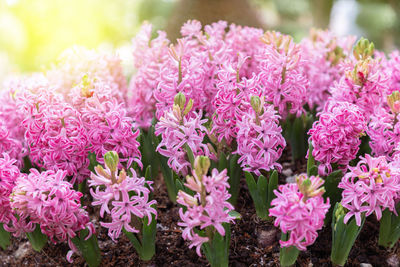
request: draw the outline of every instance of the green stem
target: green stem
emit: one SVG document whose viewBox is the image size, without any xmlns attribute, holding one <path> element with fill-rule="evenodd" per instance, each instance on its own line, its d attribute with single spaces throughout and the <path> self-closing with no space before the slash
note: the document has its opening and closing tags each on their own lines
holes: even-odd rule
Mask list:
<svg viewBox="0 0 400 267">
<path fill-rule="evenodd" d="M 10 244 L 10 237 L 11 237 L 10 233 L 5 230 L 2 223 L 0 223 L 0 246 L 4 251 Z"/>
</svg>

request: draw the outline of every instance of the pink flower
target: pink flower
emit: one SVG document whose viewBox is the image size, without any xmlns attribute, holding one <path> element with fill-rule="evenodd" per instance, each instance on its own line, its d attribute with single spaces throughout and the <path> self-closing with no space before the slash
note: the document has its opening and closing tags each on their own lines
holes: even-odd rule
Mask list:
<svg viewBox="0 0 400 267">
<path fill-rule="evenodd" d="M 210 226 L 222 236 L 226 233 L 222 223 L 230 223 L 234 221 L 234 218 L 228 214 L 235 208 L 228 202 L 230 195 L 227 190 L 229 187 L 227 173 L 227 169 L 220 172 L 216 169 L 212 170 L 211 176 L 199 173 L 198 157 L 195 162 L 196 170 L 192 171 L 193 176 L 188 176 L 186 186 L 195 192 L 194 196 L 188 194 L 182 191 L 178 192 L 177 202 L 185 207 L 185 211 L 181 206 L 179 213 L 181 220 L 177 225 L 184 227 L 182 234 L 183 239 L 190 241 L 189 248 L 196 247 L 197 254 L 201 257 L 201 248 L 202 244 L 210 241 L 209 238 L 199 234 L 198 231 Z M 208 169 L 203 171 L 207 173 Z"/>
<path fill-rule="evenodd" d="M 237 138 L 237 151 L 234 152 L 241 156 L 238 161 L 245 171 L 255 172 L 257 175 L 261 175 L 260 170 L 268 171 L 275 168 L 279 170 L 281 169 L 281 165 L 277 161 L 282 154 L 282 152 L 286 145 L 286 143 L 281 133 L 282 131 L 279 125 L 279 117 L 276 113 L 272 105 L 264 105 L 263 101 L 260 101 L 260 110 L 255 111 L 254 108 L 249 108 L 247 112 L 243 112 L 242 119 L 238 121 L 237 125 L 238 129 Z"/>
<path fill-rule="evenodd" d="M 83 76 L 87 75 L 91 78 L 99 77 L 108 84 L 112 89 L 115 97 L 122 102 L 126 101 L 127 87 L 120 60 L 117 56 L 103 52 L 98 52 L 94 50 L 90 50 L 83 47 L 75 46 L 66 50 L 60 55 L 57 65 L 48 71 L 46 75 L 50 82 L 56 89 L 68 102 L 71 89 L 80 82 Z"/>
<path fill-rule="evenodd" d="M 114 242 L 119 237 L 123 228 L 129 232 L 136 233 L 140 231 L 133 223 L 132 217 L 142 218 L 147 217 L 150 225 L 153 213 L 157 217 L 157 212 L 153 206 L 157 202 L 154 200 L 149 200 L 149 196 L 152 182 L 146 181 L 144 177 L 138 177 L 135 171 L 131 169 L 132 176 L 127 176 L 125 170 L 118 172 L 118 167 L 119 159 L 116 152 L 107 152 L 116 155 L 115 170 L 105 158 L 106 164 L 106 170 L 99 166 L 95 167 L 96 174 L 92 173 L 91 178 L 88 182 L 91 187 L 90 192 L 94 200 L 92 203 L 93 206 L 101 205 L 100 215 L 103 219 L 105 213 L 110 215 L 112 222 L 100 222 L 101 226 L 108 228 L 108 234 Z"/>
<path fill-rule="evenodd" d="M 202 27 L 200 22 L 196 20 L 189 20 L 182 26 L 181 31 L 182 36 L 189 36 L 187 37 L 197 36 L 201 31 L 201 27 Z"/>
<path fill-rule="evenodd" d="M 128 104 L 129 113 L 133 118 L 137 125 L 142 128 L 147 128 L 151 125 L 151 121 L 154 116 L 156 101 L 153 94 L 157 88 L 159 80 L 160 70 L 161 66 L 168 60 L 168 47 L 169 41 L 166 37 L 165 32 L 159 31 L 157 38 L 151 40 L 151 34 L 152 26 L 149 24 L 143 24 L 139 32 L 132 41 L 132 49 L 134 61 L 134 65 L 137 71 L 131 78 L 129 86 L 130 98 L 128 99 L 129 105 Z"/>
<path fill-rule="evenodd" d="M 319 120 L 314 123 L 312 129 L 310 129 L 308 133 L 314 149 L 312 153 L 315 159 L 316 160 L 321 163 L 319 170 L 320 174 L 330 173 L 332 169 L 331 163 L 336 163 L 345 168 L 351 160 L 355 158 L 361 143 L 360 138 L 366 129 L 366 122 L 363 114 L 358 107 L 352 104 L 344 102 L 331 101 L 326 103 L 323 111 L 319 113 Z"/>
<path fill-rule="evenodd" d="M 31 173 L 26 176 L 21 176 L 16 180 L 11 199 L 11 207 L 19 219 L 14 221 L 11 227 L 7 227 L 7 231 L 13 231 L 15 236 L 26 231 L 34 231 L 35 227 L 40 227 L 42 233 L 48 236 L 53 243 L 69 241 L 71 250 L 76 251 L 76 248 L 72 245 L 71 239 L 75 237 L 79 231 L 88 228 L 90 233 L 88 239 L 94 231 L 94 227 L 89 218 L 88 214 L 81 205 L 80 200 L 82 193 L 73 190 L 71 184 L 65 180 L 67 172 L 60 170 L 56 172 L 51 170 L 40 173 L 35 169 L 30 169 Z"/>
<path fill-rule="evenodd" d="M 169 158 L 168 163 L 171 168 L 177 173 L 181 173 L 183 176 L 187 174 L 190 164 L 187 158 L 185 157 L 186 153 L 186 145 L 189 147 L 195 156 L 202 155 L 210 156 L 211 154 L 207 145 L 202 143 L 205 135 L 206 129 L 204 125 L 207 121 L 207 119 L 202 119 L 202 112 L 197 113 L 192 111 L 192 115 L 188 114 L 185 115 L 183 110 L 178 105 L 174 104 L 173 108 L 164 114 L 156 125 L 155 130 L 155 135 L 162 137 L 161 141 L 156 149 L 160 154 Z"/>
<path fill-rule="evenodd" d="M 325 182 L 317 176 L 312 176 L 308 178 L 304 173 L 297 178 L 297 183 L 292 183 L 279 186 L 279 190 L 273 190 L 277 198 L 273 199 L 271 203 L 272 207 L 269 211 L 270 216 L 276 217 L 274 225 L 280 227 L 283 233 L 289 233 L 289 239 L 286 241 L 280 241 L 280 246 L 285 247 L 295 246 L 300 250 L 306 250 L 306 247 L 314 243 L 318 235 L 317 231 L 323 228 L 325 216 L 330 206 L 329 199 L 325 203 L 322 196 L 324 189 L 319 187 Z"/>
<path fill-rule="evenodd" d="M 16 164 L 16 160 L 11 158 L 7 153 L 3 153 L 0 158 L 0 223 L 7 224 L 11 221 L 16 219 L 15 218 L 11 210 L 9 197 L 15 185 L 15 182 L 21 174 Z"/>
<path fill-rule="evenodd" d="M 264 89 L 266 100 L 272 102 L 274 106 L 278 108 L 279 113 L 284 119 L 289 113 L 298 116 L 304 111 L 303 106 L 306 102 L 306 94 L 309 86 L 309 82 L 303 73 L 302 68 L 305 63 L 301 56 L 301 47 L 293 42 L 291 37 L 274 32 L 266 32 L 262 40 L 267 44 L 263 52 L 259 56 L 260 65 L 258 74 Z"/>
<path fill-rule="evenodd" d="M 349 167 L 349 171 L 342 179 L 338 187 L 343 189 L 341 205 L 349 210 L 343 222 L 347 223 L 352 216 L 355 216 L 357 225 L 361 226 L 361 216 L 364 212 L 366 217 L 375 212 L 378 221 L 382 216 L 382 211 L 387 208 L 391 211 L 395 213 L 395 207 L 400 189 L 400 173 L 397 165 L 388 163 L 384 156 L 374 158 L 367 154 L 361 158 L 356 167 Z"/>
</svg>

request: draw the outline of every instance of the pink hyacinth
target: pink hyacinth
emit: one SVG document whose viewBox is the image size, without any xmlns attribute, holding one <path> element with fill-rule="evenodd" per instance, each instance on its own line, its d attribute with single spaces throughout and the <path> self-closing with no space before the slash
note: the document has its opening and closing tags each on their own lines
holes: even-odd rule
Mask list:
<svg viewBox="0 0 400 267">
<path fill-rule="evenodd" d="M 260 171 L 263 170 L 268 171 L 272 169 L 281 169 L 281 165 L 276 161 L 279 159 L 286 144 L 285 140 L 282 135 L 282 130 L 279 124 L 279 117 L 275 112 L 273 105 L 264 104 L 264 101 L 258 97 L 252 96 L 252 108 L 249 108 L 247 112 L 243 112 L 242 119 L 238 121 L 237 125 L 238 129 L 237 138 L 237 149 L 236 153 L 240 155 L 239 162 L 245 171 L 255 172 L 258 176 L 261 175 Z"/>
<path fill-rule="evenodd" d="M 129 112 L 138 126 L 142 128 L 147 128 L 151 125 L 151 121 L 154 116 L 156 101 L 153 94 L 157 88 L 159 75 L 161 66 L 168 60 L 168 47 L 169 41 L 166 37 L 166 33 L 161 31 L 158 32 L 158 37 L 152 40 L 151 41 L 152 26 L 149 24 L 144 24 L 135 38 L 132 40 L 133 44 L 132 48 L 134 61 L 134 65 L 137 70 L 130 80 L 129 89 L 131 96 L 128 101 Z"/>
<path fill-rule="evenodd" d="M 361 217 L 364 212 L 367 217 L 374 212 L 378 221 L 381 219 L 383 210 L 387 208 L 392 212 L 396 212 L 395 207 L 398 197 L 398 192 L 400 192 L 400 174 L 398 164 L 394 163 L 392 164 L 387 162 L 384 156 L 374 158 L 366 153 L 365 157 L 360 157 L 360 160 L 355 167 L 349 167 L 349 172 L 345 174 L 338 186 L 343 189 L 341 205 L 349 210 L 344 219 L 346 224 L 353 215 L 355 217 L 357 225 L 361 226 Z"/>
<path fill-rule="evenodd" d="M 9 197 L 15 185 L 15 182 L 21 174 L 16 164 L 16 160 L 11 158 L 7 153 L 3 153 L 0 157 L 0 224 L 7 224 L 11 221 L 15 219 L 11 209 Z"/>
<path fill-rule="evenodd" d="M 5 123 L 0 117 L 0 153 L 5 153 L 10 157 L 18 161 L 16 163 L 18 167 L 22 167 L 23 163 L 22 155 L 23 156 L 24 155 L 23 151 L 24 151 L 23 147 L 20 141 L 15 139 L 11 138 L 8 130 L 5 125 Z"/>
<path fill-rule="evenodd" d="M 379 59 L 374 59 L 370 57 L 357 60 L 348 60 L 344 62 L 342 66 L 345 73 L 338 82 L 336 82 L 330 89 L 331 94 L 333 99 L 337 101 L 345 101 L 357 105 L 364 114 L 368 116 L 374 113 L 376 109 L 380 108 L 385 101 L 386 95 L 390 93 L 389 86 L 389 73 L 382 67 Z"/>
<path fill-rule="evenodd" d="M 293 114 L 297 116 L 303 113 L 303 106 L 306 102 L 306 94 L 309 86 L 309 82 L 302 71 L 303 66 L 305 62 L 301 55 L 300 45 L 294 43 L 292 37 L 275 32 L 266 32 L 262 40 L 267 44 L 264 51 L 259 56 L 260 65 L 259 70 L 260 79 L 264 88 L 264 92 L 267 101 L 271 101 L 278 110 L 280 115 L 284 118 L 289 114 Z"/>
<path fill-rule="evenodd" d="M 146 181 L 144 177 L 137 177 L 135 170 L 131 169 L 132 176 L 128 176 L 123 168 L 120 172 L 117 167 L 119 163 L 119 159 L 116 152 L 108 152 L 104 158 L 106 170 L 99 166 L 95 167 L 96 174 L 92 173 L 91 178 L 88 182 L 91 187 L 90 192 L 94 200 L 92 203 L 93 206 L 101 206 L 100 213 L 100 217 L 103 218 L 105 214 L 109 214 L 112 222 L 100 222 L 101 226 L 108 228 L 108 234 L 113 241 L 117 240 L 124 228 L 127 232 L 138 233 L 140 229 L 136 229 L 135 219 L 132 217 L 142 218 L 147 217 L 149 225 L 151 223 L 153 214 L 157 217 L 157 213 L 154 207 L 157 201 L 148 199 L 152 189 L 152 182 Z"/>
<path fill-rule="evenodd" d="M 156 150 L 162 155 L 168 157 L 168 165 L 177 173 L 184 175 L 188 174 L 188 167 L 190 167 L 190 163 L 187 157 L 185 157 L 187 150 L 186 145 L 190 148 L 194 156 L 203 155 L 210 156 L 214 158 L 211 154 L 207 145 L 202 143 L 206 132 L 206 129 L 204 125 L 207 121 L 207 119 L 202 119 L 202 112 L 192 112 L 192 115 L 188 114 L 191 108 L 191 101 L 189 101 L 185 108 L 186 99 L 183 94 L 177 94 L 176 100 L 178 96 L 183 98 L 183 103 L 180 107 L 177 102 L 172 108 L 161 117 L 155 128 L 155 135 L 157 136 L 161 135 L 162 138 Z"/>
<path fill-rule="evenodd" d="M 346 102 L 329 101 L 326 104 L 323 111 L 319 113 L 319 120 L 314 123 L 312 129 L 309 130 L 310 140 L 314 148 L 312 154 L 316 161 L 320 162 L 319 173 L 323 175 L 332 171 L 332 167 L 331 164 L 335 163 L 345 168 L 351 160 L 355 158 L 361 143 L 360 137 L 361 137 L 366 129 L 366 123 L 364 115 L 357 106 Z"/>
<path fill-rule="evenodd" d="M 57 91 L 63 95 L 67 101 L 72 88 L 79 83 L 84 75 L 89 75 L 90 78 L 101 77 L 113 90 L 113 94 L 118 100 L 122 102 L 126 101 L 127 93 L 127 82 L 122 70 L 121 61 L 117 56 L 109 53 L 86 49 L 85 47 L 75 46 L 64 51 L 60 56 L 56 65 L 46 73 L 46 76 Z"/>
<path fill-rule="evenodd" d="M 208 169 L 210 163 L 208 158 L 202 157 L 197 157 L 195 161 L 195 169 L 192 173 L 193 176 L 187 176 L 185 186 L 196 193 L 194 196 L 182 191 L 178 192 L 177 202 L 186 208 L 185 212 L 182 206 L 179 210 L 179 214 L 182 221 L 177 224 L 184 228 L 182 234 L 183 239 L 190 241 L 189 248 L 196 247 L 197 254 L 201 257 L 201 248 L 202 244 L 210 241 L 209 238 L 198 233 L 198 230 L 203 230 L 208 227 L 213 232 L 218 232 L 221 236 L 225 236 L 225 230 L 222 223 L 229 223 L 233 222 L 235 218 L 228 214 L 235 208 L 228 202 L 230 195 L 226 189 L 229 188 L 227 170 L 220 172 L 216 169 L 212 170 L 211 176 L 207 176 Z M 208 161 L 208 164 L 203 164 L 206 168 L 202 168 L 200 161 Z"/>
<path fill-rule="evenodd" d="M 43 87 L 36 90 L 25 90 L 17 95 L 17 102 L 20 109 L 24 111 L 25 118 L 22 124 L 26 128 L 25 139 L 30 151 L 29 157 L 33 163 L 40 167 L 51 170 L 66 170 L 68 176 L 71 176 L 73 184 L 77 180 L 81 183 L 89 174 L 87 168 L 89 164 L 88 155 L 89 144 L 86 130 L 83 126 L 81 116 L 78 111 L 64 101 L 61 96 L 51 91 L 52 87 Z"/>
<path fill-rule="evenodd" d="M 96 154 L 96 158 L 98 162 L 103 163 L 103 157 L 106 152 L 113 150 L 120 154 L 121 163 L 125 163 L 128 169 L 134 161 L 142 167 L 141 158 L 141 154 L 139 150 L 139 142 L 136 140 L 140 133 L 139 130 L 135 129 L 133 119 L 127 116 L 127 111 L 124 104 L 120 102 L 113 96 L 111 87 L 106 83 L 99 79 L 91 79 L 85 76 L 79 85 L 72 89 L 71 99 L 74 106 L 80 113 L 82 120 L 82 124 L 87 132 L 87 137 L 90 145 L 89 150 Z"/>
<path fill-rule="evenodd" d="M 330 96 L 329 89 L 335 82 L 339 81 L 343 73 L 339 63 L 343 61 L 350 53 L 356 37 L 352 36 L 344 37 L 340 38 L 328 30 L 323 31 L 312 29 L 310 31 L 309 37 L 302 40 L 301 47 L 303 58 L 307 60 L 308 63 L 303 65 L 304 72 L 306 75 L 310 83 L 307 93 L 307 102 L 309 107 L 321 110 Z"/>
<path fill-rule="evenodd" d="M 325 216 L 330 207 L 329 198 L 325 203 L 322 195 L 325 191 L 322 186 L 324 181 L 317 176 L 306 177 L 306 174 L 302 174 L 297 177 L 297 183 L 291 183 L 279 186 L 279 190 L 273 190 L 277 198 L 273 199 L 271 203 L 272 207 L 269 211 L 270 216 L 276 217 L 274 225 L 279 227 L 283 233 L 288 233 L 289 237 L 287 241 L 280 240 L 280 246 L 285 247 L 295 246 L 300 250 L 306 250 L 306 247 L 314 243 L 318 235 L 317 231 L 323 228 Z"/>
<path fill-rule="evenodd" d="M 40 227 L 41 232 L 49 237 L 52 242 L 56 243 L 68 241 L 70 247 L 72 251 L 78 251 L 70 239 L 76 237 L 80 230 L 89 229 L 89 234 L 88 238 L 93 234 L 95 230 L 93 225 L 90 221 L 87 211 L 81 205 L 80 200 L 82 193 L 73 190 L 72 184 L 66 181 L 67 171 L 58 170 L 57 172 L 50 170 L 41 173 L 35 169 L 31 169 L 29 175 L 25 176 L 21 176 L 16 180 L 10 203 L 13 210 L 18 217 L 18 220 L 5 230 L 13 232 L 15 236 L 27 231 L 33 231 L 36 227 Z"/>
</svg>

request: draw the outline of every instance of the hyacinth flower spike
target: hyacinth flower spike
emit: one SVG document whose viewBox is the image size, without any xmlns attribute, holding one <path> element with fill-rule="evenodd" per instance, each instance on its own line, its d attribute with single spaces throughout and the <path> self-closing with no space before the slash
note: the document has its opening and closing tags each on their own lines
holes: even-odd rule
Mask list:
<svg viewBox="0 0 400 267">
<path fill-rule="evenodd" d="M 103 218 L 105 214 L 109 214 L 111 218 L 111 222 L 101 222 L 100 225 L 108 229 L 108 234 L 112 240 L 116 242 L 122 232 L 126 235 L 131 242 L 142 260 L 150 260 L 155 253 L 156 218 L 157 214 L 155 207 L 156 201 L 151 199 L 150 194 L 152 190 L 151 184 L 153 183 L 144 177 L 138 177 L 134 169 L 130 170 L 131 175 L 128 175 L 124 169 L 118 171 L 119 161 L 119 155 L 114 151 L 109 151 L 104 155 L 105 169 L 100 165 L 95 167 L 95 173 L 92 173 L 91 178 L 88 183 L 92 187 L 90 191 L 94 201 L 92 203 L 93 206 L 100 206 L 100 217 Z M 149 167 L 146 172 L 149 177 L 151 169 Z"/>
<path fill-rule="evenodd" d="M 179 212 L 181 221 L 177 224 L 183 228 L 182 237 L 190 242 L 189 248 L 196 247 L 196 253 L 200 256 L 202 249 L 212 267 L 216 266 L 221 267 L 228 266 L 229 260 L 230 228 L 230 223 L 240 216 L 234 212 L 234 207 L 227 201 L 230 197 L 227 188 L 229 188 L 227 173 L 226 169 L 220 172 L 216 169 L 212 169 L 211 176 L 207 176 L 211 164 L 209 158 L 205 156 L 197 156 L 194 162 L 194 169 L 191 176 L 187 176 L 183 189 L 178 192 L 177 202 L 181 205 Z"/>
<path fill-rule="evenodd" d="M 289 266 L 295 263 L 300 250 L 306 250 L 306 247 L 314 243 L 318 235 L 317 231 L 323 228 L 325 216 L 330 206 L 328 198 L 326 202 L 322 196 L 325 191 L 323 187 L 324 181 L 317 176 L 313 176 L 309 177 L 305 174 L 301 174 L 296 179 L 296 183 L 281 185 L 274 192 L 277 197 L 271 203 L 272 207 L 269 211 L 270 216 L 276 217 L 274 225 L 279 226 L 282 232 L 282 237 L 280 241 L 281 248 L 280 255 L 280 260 L 281 266 Z"/>
</svg>

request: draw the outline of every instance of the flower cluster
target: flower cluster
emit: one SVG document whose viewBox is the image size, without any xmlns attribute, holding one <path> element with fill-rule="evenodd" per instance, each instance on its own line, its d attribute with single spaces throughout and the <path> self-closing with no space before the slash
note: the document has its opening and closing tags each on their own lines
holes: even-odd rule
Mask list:
<svg viewBox="0 0 400 267">
<path fill-rule="evenodd" d="M 126 100 L 125 99 L 127 91 L 126 79 L 123 73 L 122 67 L 120 63 L 120 59 L 116 56 L 105 52 L 99 52 L 81 47 L 75 46 L 64 51 L 60 56 L 56 65 L 51 69 L 47 71 L 46 76 L 58 92 L 68 99 L 72 88 L 81 81 L 84 76 L 87 75 L 92 78 L 100 78 L 109 84 L 115 94 L 120 101 Z"/>
<path fill-rule="evenodd" d="M 348 56 L 355 41 L 355 36 L 351 36 L 343 38 L 339 38 L 331 32 L 327 30 L 323 31 L 321 30 L 311 29 L 308 38 L 302 39 L 301 46 L 302 54 L 308 63 L 303 65 L 303 69 L 310 83 L 307 93 L 307 103 L 310 108 L 322 109 L 330 96 L 329 91 L 330 87 L 336 82 L 338 82 L 343 74 L 343 71 L 339 64 Z"/>
<path fill-rule="evenodd" d="M 89 218 L 87 211 L 81 205 L 80 200 L 82 193 L 73 190 L 72 185 L 65 180 L 67 172 L 60 170 L 56 172 L 51 170 L 47 171 L 41 173 L 35 169 L 31 169 L 29 175 L 18 177 L 15 183 L 11 197 L 10 204 L 18 220 L 5 229 L 12 231 L 17 236 L 25 232 L 32 232 L 36 227 L 40 227 L 41 232 L 49 237 L 52 242 L 55 243 L 68 241 L 70 247 L 72 251 L 78 251 L 71 240 L 77 235 L 80 230 L 88 229 L 90 233 L 87 239 L 95 232 L 94 227 Z"/>
<path fill-rule="evenodd" d="M 222 236 L 225 236 L 224 223 L 230 223 L 234 221 L 234 217 L 228 214 L 235 208 L 228 202 L 230 195 L 226 189 L 229 188 L 227 170 L 220 172 L 216 169 L 212 169 L 211 176 L 207 175 L 210 165 L 210 161 L 207 157 L 199 156 L 195 160 L 192 176 L 187 176 L 185 186 L 196 193 L 191 195 L 183 191 L 179 191 L 177 202 L 186 208 L 180 207 L 179 214 L 182 221 L 177 224 L 185 228 L 182 233 L 183 238 L 190 241 L 189 248 L 196 247 L 197 254 L 201 257 L 201 248 L 202 244 L 208 242 L 212 237 L 216 231 Z M 199 230 L 205 230 L 206 234 L 199 234 Z"/>
<path fill-rule="evenodd" d="M 62 97 L 51 91 L 51 87 L 45 83 L 31 89 L 26 89 L 17 95 L 17 103 L 19 108 L 25 112 L 25 118 L 22 123 L 26 130 L 25 135 L 25 140 L 29 148 L 29 156 L 32 162 L 39 167 L 51 170 L 66 170 L 68 176 L 72 176 L 72 183 L 76 180 L 80 182 L 88 176 L 89 172 L 86 168 L 89 166 L 88 153 L 89 144 L 86 130 L 83 126 L 80 114 L 77 110 L 67 103 L 63 101 Z"/>
<path fill-rule="evenodd" d="M 204 125 L 207 121 L 206 119 L 202 119 L 202 112 L 199 113 L 193 112 L 189 114 L 192 108 L 192 100 L 189 100 L 186 104 L 186 97 L 181 93 L 176 95 L 175 99 L 175 103 L 172 108 L 161 117 L 155 128 L 155 134 L 163 137 L 156 150 L 162 155 L 169 158 L 168 163 L 171 168 L 177 173 L 185 175 L 188 173 L 188 167 L 190 167 L 190 163 L 186 155 L 189 148 L 194 156 L 203 155 L 212 156 L 207 145 L 202 144 L 206 129 Z"/>
<path fill-rule="evenodd" d="M 263 54 L 259 56 L 260 64 L 260 79 L 264 89 L 266 98 L 269 101 L 278 109 L 279 113 L 282 117 L 286 117 L 289 113 L 298 116 L 303 112 L 303 106 L 306 102 L 306 94 L 309 86 L 309 82 L 303 73 L 302 69 L 305 63 L 301 56 L 301 46 L 293 42 L 292 37 L 275 32 L 266 32 L 262 39 L 266 46 Z"/>
<path fill-rule="evenodd" d="M 15 185 L 15 182 L 21 174 L 16 164 L 16 160 L 11 158 L 7 153 L 3 153 L 0 158 L 0 224 L 7 224 L 11 221 L 15 219 L 10 206 L 10 202 L 9 198 L 12 191 Z"/>
<path fill-rule="evenodd" d="M 398 164 L 391 164 L 387 162 L 384 156 L 374 158 L 366 153 L 365 157 L 361 157 L 356 167 L 349 167 L 349 171 L 342 179 L 338 187 L 343 189 L 342 198 L 341 202 L 342 206 L 349 210 L 344 219 L 346 224 L 353 215 L 355 217 L 357 225 L 361 226 L 361 217 L 364 212 L 366 217 L 374 213 L 379 221 L 382 216 L 382 211 L 387 208 L 391 211 L 395 213 L 395 205 L 399 198 L 400 186 L 400 174 Z"/>
<path fill-rule="evenodd" d="M 319 170 L 320 174 L 330 173 L 333 169 L 331 164 L 335 163 L 345 168 L 351 160 L 355 158 L 361 142 L 360 138 L 366 129 L 366 121 L 364 116 L 357 106 L 346 102 L 329 101 L 326 104 L 323 111 L 319 113 L 319 120 L 314 123 L 312 129 L 309 130 L 310 140 L 314 148 L 312 154 L 316 160 L 320 162 Z"/>
<path fill-rule="evenodd" d="M 90 180 L 88 181 L 91 188 L 90 192 L 94 200 L 92 203 L 93 206 L 101 206 L 100 213 L 100 217 L 103 218 L 105 214 L 109 214 L 111 218 L 111 222 L 100 222 L 101 226 L 108 228 L 108 234 L 114 242 L 120 235 L 123 229 L 129 232 L 136 233 L 140 231 L 138 219 L 147 216 L 149 225 L 151 223 L 153 214 L 157 217 L 157 212 L 153 206 L 157 202 L 154 200 L 149 200 L 149 195 L 152 189 L 151 182 L 146 181 L 144 177 L 138 177 L 135 171 L 131 169 L 131 176 L 128 176 L 124 169 L 118 172 L 119 159 L 118 154 L 113 151 L 105 154 L 104 159 L 106 169 L 100 166 L 95 167 L 96 174 L 92 173 Z"/>
<path fill-rule="evenodd" d="M 289 234 L 288 241 L 279 241 L 282 247 L 296 246 L 300 250 L 306 250 L 306 247 L 314 243 L 318 235 L 317 231 L 323 228 L 325 216 L 330 207 L 329 198 L 325 203 L 322 194 L 326 191 L 321 187 L 325 181 L 317 176 L 306 177 L 308 175 L 302 174 L 297 177 L 297 182 L 278 186 L 280 190 L 273 190 L 277 198 L 273 199 L 271 203 L 272 207 L 269 211 L 270 216 L 276 217 L 274 225 L 280 227 L 283 233 Z"/>
<path fill-rule="evenodd" d="M 120 102 L 112 93 L 112 89 L 108 84 L 101 80 L 95 79 L 91 79 L 85 75 L 80 83 L 72 89 L 71 96 L 73 106 L 79 111 L 82 118 L 82 123 L 87 132 L 88 139 L 90 146 L 90 152 L 95 153 L 98 162 L 103 163 L 103 156 L 108 151 L 115 151 L 120 154 L 121 162 L 126 163 L 129 169 L 133 161 L 137 162 L 141 167 L 141 154 L 139 150 L 139 142 L 136 140 L 140 132 L 132 127 L 134 124 L 133 119 L 127 116 L 127 111 L 124 104 Z"/>
<path fill-rule="evenodd" d="M 276 168 L 281 169 L 280 163 L 275 162 L 279 159 L 286 144 L 285 140 L 282 135 L 280 126 L 278 124 L 279 116 L 276 115 L 275 111 L 271 105 L 265 106 L 263 102 L 259 97 L 253 96 L 251 99 L 252 109 L 248 109 L 248 112 L 244 113 L 241 121 L 239 121 L 237 125 L 239 129 L 237 135 L 237 141 L 238 147 L 236 152 L 241 156 L 238 161 L 242 166 L 245 171 L 250 171 L 255 172 L 257 175 L 261 175 L 260 170 L 268 171 Z"/>
</svg>

